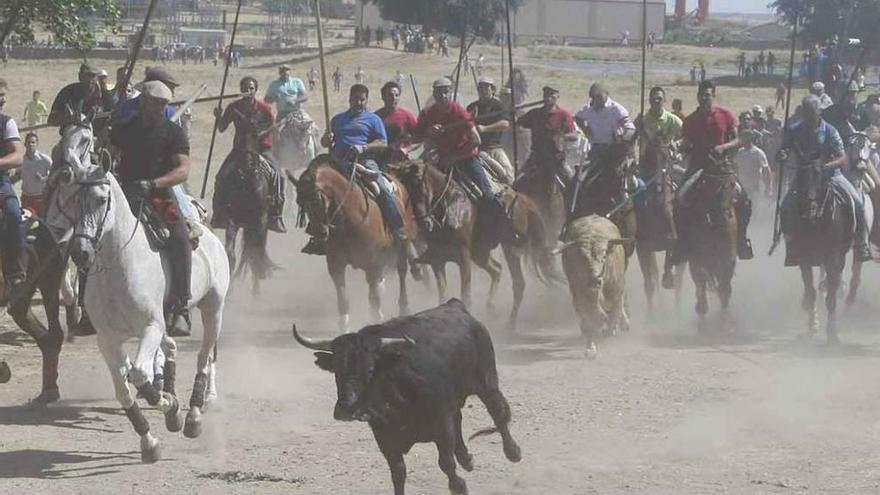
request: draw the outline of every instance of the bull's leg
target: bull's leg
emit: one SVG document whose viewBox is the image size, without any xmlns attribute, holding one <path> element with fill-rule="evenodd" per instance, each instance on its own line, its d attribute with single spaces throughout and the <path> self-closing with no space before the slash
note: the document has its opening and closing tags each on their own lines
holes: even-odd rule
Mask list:
<svg viewBox="0 0 880 495">
<path fill-rule="evenodd" d="M 408 266 L 407 249 L 405 243 L 401 243 L 397 258 L 397 270 L 399 282 L 399 291 L 398 306 L 400 315 L 408 315 L 410 312 L 407 288 L 407 270 Z"/>
<path fill-rule="evenodd" d="M 445 303 L 447 299 L 447 283 L 445 267 L 445 262 L 439 263 L 432 264 L 432 268 L 435 278 L 437 286 L 439 304 Z"/>
<path fill-rule="evenodd" d="M 802 300 L 802 308 L 808 315 L 808 336 L 813 336 L 818 330 L 818 317 L 816 307 L 817 290 L 814 285 L 813 270 L 811 266 L 800 266 L 802 279 L 804 287 L 804 292 Z"/>
<path fill-rule="evenodd" d="M 640 243 L 636 245 L 636 251 L 641 271 L 643 275 L 643 283 L 646 296 L 647 306 L 647 312 L 646 316 L 649 321 L 653 319 L 654 309 L 654 299 L 656 291 L 658 276 L 658 270 L 655 254 Z"/>
<path fill-rule="evenodd" d="M 198 307 L 202 316 L 204 331 L 202 343 L 197 358 L 197 368 L 190 403 L 190 409 L 186 417 L 184 429 L 184 435 L 188 438 L 197 438 L 202 432 L 202 410 L 217 398 L 214 386 L 215 365 L 212 355 L 218 342 L 222 324 L 223 296 L 213 291 L 201 300 Z"/>
<path fill-rule="evenodd" d="M 863 264 L 864 263 L 854 258 L 852 266 L 852 273 L 849 286 L 848 294 L 846 300 L 847 306 L 851 306 L 856 300 L 858 289 L 861 283 L 861 276 Z"/>
<path fill-rule="evenodd" d="M 516 329 L 519 310 L 523 299 L 525 287 L 525 280 L 522 267 L 521 258 L 516 247 L 505 244 L 502 248 L 507 263 L 511 278 L 513 289 L 513 304 L 508 322 L 508 327 L 511 331 Z"/>
<path fill-rule="evenodd" d="M 467 445 L 463 437 L 462 428 L 462 415 L 460 410 L 457 410 L 454 417 L 455 429 L 456 437 L 455 456 L 460 466 L 466 471 L 471 472 L 473 469 L 473 456 L 468 452 Z"/>
<path fill-rule="evenodd" d="M 447 475 L 449 491 L 454 495 L 466 495 L 468 491 L 465 480 L 458 476 L 456 472 L 456 464 L 454 453 L 456 442 L 456 438 L 454 420 L 452 415 L 447 414 L 439 420 L 441 423 L 438 427 L 435 442 L 438 452 L 438 464 L 442 471 Z"/>
<path fill-rule="evenodd" d="M 344 262 L 334 257 L 327 256 L 326 260 L 329 274 L 334 284 L 337 295 L 337 304 L 339 316 L 339 323 L 340 331 L 345 332 L 349 331 L 350 314 L 349 313 L 349 302 L 347 297 L 345 277 L 345 270 L 346 266 Z"/>
<path fill-rule="evenodd" d="M 827 268 L 826 278 L 827 284 L 826 302 L 827 316 L 826 331 L 828 344 L 839 344 L 839 339 L 837 329 L 837 296 L 841 283 L 843 267 L 845 263 L 844 259 L 841 255 L 840 261 L 834 260 Z"/>
<path fill-rule="evenodd" d="M 114 341 L 111 335 L 99 333 L 97 337 L 97 343 L 100 351 L 109 369 L 114 386 L 116 398 L 124 410 L 136 433 L 140 436 L 141 458 L 143 463 L 154 463 L 160 459 L 161 453 L 158 440 L 150 432 L 150 426 L 131 393 L 126 380 L 130 368 L 130 364 L 123 348 L 122 342 Z"/>
<path fill-rule="evenodd" d="M 384 315 L 382 309 L 382 290 L 383 278 L 382 269 L 379 267 L 374 267 L 366 271 L 366 279 L 368 286 L 369 296 L 368 296 L 373 318 L 376 322 L 380 322 L 384 320 Z"/>
<path fill-rule="evenodd" d="M 388 438 L 393 434 L 388 431 L 378 429 L 374 426 L 373 433 L 380 450 L 385 458 L 391 472 L 392 483 L 394 490 L 394 495 L 405 495 L 406 467 L 403 455 L 403 449 Z"/>
<path fill-rule="evenodd" d="M 502 439 L 505 456 L 512 462 L 519 462 L 521 459 L 521 449 L 511 435 L 509 428 L 509 424 L 511 420 L 511 413 L 509 405 L 505 397 L 497 387 L 497 382 L 496 386 L 478 394 L 479 399 L 484 403 Z"/>
</svg>

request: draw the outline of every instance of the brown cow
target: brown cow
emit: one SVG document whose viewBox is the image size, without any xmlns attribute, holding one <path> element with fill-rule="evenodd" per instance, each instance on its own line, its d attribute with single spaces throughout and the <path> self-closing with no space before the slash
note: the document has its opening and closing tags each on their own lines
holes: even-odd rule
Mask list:
<svg viewBox="0 0 880 495">
<path fill-rule="evenodd" d="M 607 335 L 613 335 L 619 330 L 629 330 L 629 320 L 625 307 L 625 273 L 627 264 L 624 245 L 631 240 L 621 238 L 620 231 L 613 222 L 597 214 L 572 220 L 566 227 L 563 240 L 564 244 L 558 251 L 562 252 L 563 267 L 568 280 L 574 306 L 580 320 L 581 330 L 586 340 L 585 356 L 589 359 L 595 358 L 597 354 L 596 338 L 598 330 Z"/>
</svg>

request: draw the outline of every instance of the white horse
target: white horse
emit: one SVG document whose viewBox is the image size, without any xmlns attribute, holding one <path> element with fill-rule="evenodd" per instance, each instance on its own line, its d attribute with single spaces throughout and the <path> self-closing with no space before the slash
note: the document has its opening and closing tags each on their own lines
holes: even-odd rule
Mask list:
<svg viewBox="0 0 880 495">
<path fill-rule="evenodd" d="M 129 206 L 121 188 L 112 174 L 97 166 L 79 169 L 69 164 L 52 172 L 47 203 L 46 222 L 56 236 L 72 235 L 69 247 L 71 257 L 80 270 L 88 270 L 84 299 L 85 307 L 97 332 L 97 343 L 111 374 L 117 398 L 141 440 L 142 462 L 149 463 L 160 459 L 159 442 L 150 432 L 148 424 L 128 386 L 130 380 L 149 404 L 158 406 L 164 414 L 169 431 L 180 431 L 179 405 L 173 390 L 176 350 L 176 344 L 166 333 L 163 303 L 169 287 L 167 262 L 150 247 L 146 233 Z M 211 354 L 216 345 L 221 328 L 224 302 L 229 283 L 229 268 L 223 243 L 206 228 L 193 257 L 190 307 L 198 307 L 202 316 L 204 335 L 198 357 L 196 375 L 184 432 L 187 437 L 194 438 L 201 433 L 201 410 L 216 397 L 215 366 Z M 165 391 L 156 390 L 152 382 L 160 346 L 165 355 Z M 122 345 L 131 338 L 141 339 L 133 364 L 129 359 Z"/>
<path fill-rule="evenodd" d="M 275 162 L 280 167 L 295 170 L 306 167 L 317 155 L 319 136 L 319 130 L 317 125 L 308 113 L 301 110 L 290 113 L 276 131 L 274 139 L 275 147 Z"/>
</svg>

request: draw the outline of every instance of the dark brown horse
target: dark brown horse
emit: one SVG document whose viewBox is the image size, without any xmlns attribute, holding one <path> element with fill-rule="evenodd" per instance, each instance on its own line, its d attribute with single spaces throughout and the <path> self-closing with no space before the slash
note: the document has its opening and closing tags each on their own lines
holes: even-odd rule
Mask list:
<svg viewBox="0 0 880 495">
<path fill-rule="evenodd" d="M 705 168 L 689 177 L 679 192 L 675 212 L 675 220 L 679 237 L 678 248 L 680 257 L 688 261 L 691 275 L 696 287 L 696 312 L 698 316 L 698 331 L 702 333 L 708 330 L 705 318 L 708 311 L 707 290 L 713 286 L 720 300 L 723 325 L 729 325 L 729 305 L 732 294 L 732 282 L 737 260 L 737 219 L 733 203 L 736 194 L 737 182 L 732 166 L 726 159 L 709 160 Z"/>
<path fill-rule="evenodd" d="M 534 166 L 514 182 L 514 189 L 524 194 L 533 200 L 544 222 L 548 245 L 554 245 L 566 220 L 564 192 L 566 185 L 566 179 L 560 176 L 555 167 L 543 166 Z"/>
<path fill-rule="evenodd" d="M 271 166 L 257 153 L 232 150 L 235 156 L 229 158 L 239 161 L 225 179 L 224 188 L 228 214 L 228 223 L 225 233 L 225 245 L 230 268 L 235 273 L 234 278 L 239 278 L 249 269 L 252 275 L 252 293 L 258 295 L 261 281 L 266 280 L 277 267 L 269 257 L 267 248 L 269 203 L 272 197 L 271 182 L 267 168 Z M 236 241 L 240 230 L 243 230 L 243 246 L 240 260 L 236 266 Z"/>
<path fill-rule="evenodd" d="M 325 229 L 329 231 L 326 260 L 329 273 L 336 288 L 341 327 L 347 331 L 349 322 L 349 304 L 345 283 L 345 270 L 347 266 L 364 270 L 369 288 L 369 299 L 374 318 L 378 321 L 384 319 L 381 301 L 381 286 L 386 268 L 392 266 L 397 268 L 400 287 L 398 305 L 401 314 L 407 314 L 409 310 L 406 282 L 408 261 L 405 247 L 394 241 L 391 235 L 387 230 L 377 202 L 361 187 L 339 172 L 333 158 L 325 154 L 315 158 L 297 180 L 288 171 L 288 177 L 296 188 L 298 205 L 307 216 L 312 229 Z M 417 233 L 406 189 L 395 181 L 396 189 L 395 194 L 408 236 L 411 240 Z"/>
<path fill-rule="evenodd" d="M 783 228 L 786 244 L 786 266 L 799 266 L 804 284 L 802 307 L 808 314 L 808 333 L 812 336 L 818 329 L 818 316 L 816 308 L 817 289 L 814 283 L 814 267 L 821 267 L 825 272 L 825 299 L 827 314 L 826 334 L 828 343 L 837 343 L 837 299 L 847 254 L 853 246 L 854 234 L 854 211 L 849 199 L 840 191 L 831 186 L 826 178 L 821 161 L 817 158 L 800 156 L 796 151 L 795 158 L 798 163 L 795 178 L 795 187 L 786 198 L 783 220 Z"/>
<path fill-rule="evenodd" d="M 643 284 L 647 302 L 648 317 L 652 318 L 654 311 L 654 300 L 660 280 L 660 276 L 655 253 L 660 252 L 665 253 L 664 266 L 664 277 L 672 276 L 672 287 L 675 291 L 676 303 L 680 300 L 684 269 L 683 263 L 673 266 L 672 259 L 672 229 L 667 215 L 672 215 L 672 202 L 674 194 L 672 167 L 678 161 L 678 154 L 670 147 L 660 147 L 649 145 L 645 149 L 646 157 L 639 165 L 640 174 L 645 182 L 646 189 L 635 203 L 638 229 L 636 237 L 636 252 L 643 277 Z"/>
<path fill-rule="evenodd" d="M 445 264 L 450 261 L 459 264 L 461 284 L 461 298 L 468 305 L 471 300 L 471 264 L 475 263 L 489 273 L 491 281 L 488 303 L 490 308 L 494 307 L 494 299 L 501 272 L 501 265 L 491 257 L 491 251 L 500 244 L 512 276 L 514 299 L 508 325 L 514 329 L 525 289 L 522 262 L 524 254 L 533 263 L 539 278 L 548 283 L 554 283 L 561 280 L 548 242 L 545 224 L 535 203 L 524 194 L 509 189 L 501 198 L 513 228 L 499 227 L 500 219 L 490 222 L 493 226 L 478 221 L 476 204 L 451 174 L 446 174 L 422 161 L 405 161 L 390 167 L 392 172 L 401 180 L 409 192 L 412 207 L 428 248 L 425 258 L 430 262 L 437 281 L 439 301 L 446 301 L 446 287 Z"/>
</svg>

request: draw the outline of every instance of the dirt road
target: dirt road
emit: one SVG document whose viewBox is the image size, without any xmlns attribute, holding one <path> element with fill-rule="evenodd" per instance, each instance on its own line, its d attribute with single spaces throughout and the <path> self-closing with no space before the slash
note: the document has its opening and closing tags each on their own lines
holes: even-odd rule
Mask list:
<svg viewBox="0 0 880 495">
<path fill-rule="evenodd" d="M 584 361 L 566 288 L 544 289 L 530 283 L 521 331 L 511 336 L 478 305 L 473 312 L 487 321 L 496 338 L 502 387 L 513 407 L 513 432 L 523 447 L 524 461 L 513 466 L 504 459 L 498 438 L 474 440 L 475 472 L 464 474 L 474 494 L 695 493 L 878 493 L 880 487 L 878 362 L 880 336 L 871 322 L 877 313 L 877 266 L 868 266 L 862 300 L 843 318 L 842 346 L 827 350 L 821 338 L 798 340 L 805 321 L 798 309 L 800 285 L 796 271 L 782 268 L 778 257 L 741 264 L 734 286 L 739 333 L 704 337 L 695 336 L 690 283 L 679 313 L 668 294 L 654 323 L 645 323 L 638 267 L 629 267 L 633 332 L 605 342 L 596 361 Z M 335 299 L 321 259 L 297 253 L 305 238 L 295 233 L 272 239 L 272 254 L 284 267 L 256 302 L 243 289 L 232 295 L 219 356 L 220 405 L 207 414 L 205 434 L 195 441 L 164 431 L 160 413 L 151 410 L 147 415 L 164 448 L 164 459 L 156 465 L 140 464 L 137 438 L 112 396 L 110 379 L 91 336 L 66 346 L 62 354 L 61 402 L 46 409 L 31 410 L 24 404 L 39 391 L 38 350 L 4 318 L 0 331 L 0 357 L 12 365 L 13 381 L 0 387 L 0 493 L 259 493 L 346 494 L 391 493 L 389 472 L 365 424 L 332 421 L 335 390 L 332 376 L 314 367 L 310 353 L 293 343 L 288 329 L 293 321 L 312 335 L 331 335 L 335 329 Z M 420 445 L 407 457 L 409 494 L 448 493 L 432 446 Z M 197 342 L 183 339 L 177 388 L 186 403 L 190 391 Z M 465 410 L 465 430 L 471 432 L 491 422 L 481 403 L 473 399 Z M 356 320 L 366 318 L 365 286 L 359 273 L 350 274 Z M 433 292 L 419 286 L 415 305 L 422 308 L 435 304 Z M 385 307 L 392 311 L 396 284 L 388 283 Z M 766 246 L 762 226 L 756 226 L 756 246 Z M 510 295 L 503 291 L 499 306 L 506 307 Z"/>
</svg>

